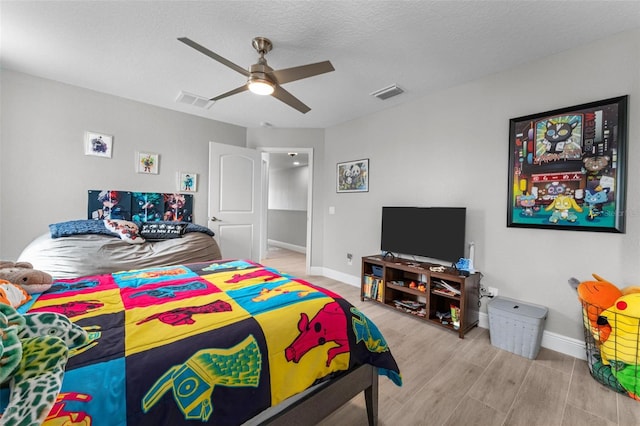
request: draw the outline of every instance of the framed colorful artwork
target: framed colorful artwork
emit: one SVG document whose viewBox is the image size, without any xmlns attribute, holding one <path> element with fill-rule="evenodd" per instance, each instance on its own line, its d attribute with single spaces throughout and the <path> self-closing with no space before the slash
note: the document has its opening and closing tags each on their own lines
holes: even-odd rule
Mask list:
<svg viewBox="0 0 640 426">
<path fill-rule="evenodd" d="M 86 131 L 84 141 L 85 155 L 107 158 L 112 158 L 113 140 L 113 136 L 89 131 Z"/>
<path fill-rule="evenodd" d="M 145 152 L 136 152 L 136 172 L 143 174 L 159 174 L 159 155 L 157 154 Z"/>
<path fill-rule="evenodd" d="M 337 193 L 362 192 L 368 192 L 369 188 L 369 158 L 360 160 L 345 162 L 337 164 L 337 174 L 336 178 L 337 182 Z"/>
<path fill-rule="evenodd" d="M 197 174 L 190 172 L 178 172 L 178 188 L 180 192 L 197 192 Z"/>
<path fill-rule="evenodd" d="M 509 159 L 507 227 L 519 227 L 625 233 L 625 201 L 627 138 L 627 122 L 628 96 L 613 98 L 511 119 L 509 129 Z"/>
</svg>

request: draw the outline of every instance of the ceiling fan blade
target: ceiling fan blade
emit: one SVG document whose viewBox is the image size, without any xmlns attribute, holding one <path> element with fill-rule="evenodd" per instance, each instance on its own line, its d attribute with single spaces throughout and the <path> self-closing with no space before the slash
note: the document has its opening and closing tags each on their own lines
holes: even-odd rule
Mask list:
<svg viewBox="0 0 640 426">
<path fill-rule="evenodd" d="M 221 56 L 215 53 L 203 46 L 193 41 L 186 37 L 182 37 L 177 39 L 190 47 L 191 47 L 197 50 L 215 60 L 240 73 L 248 77 L 250 72 L 245 68 L 241 67 Z"/>
<path fill-rule="evenodd" d="M 269 76 L 276 80 L 278 84 L 282 84 L 306 78 L 325 73 L 330 72 L 335 70 L 330 61 L 325 61 L 312 64 L 277 70 L 268 73 Z"/>
<path fill-rule="evenodd" d="M 216 101 L 236 94 L 241 93 L 247 90 L 248 90 L 248 88 L 247 84 L 244 84 L 244 85 L 215 97 L 210 99 L 212 101 Z"/>
<path fill-rule="evenodd" d="M 280 86 L 276 85 L 274 91 L 271 95 L 288 105 L 304 114 L 311 110 L 308 106 L 303 103 L 302 102 Z"/>
</svg>

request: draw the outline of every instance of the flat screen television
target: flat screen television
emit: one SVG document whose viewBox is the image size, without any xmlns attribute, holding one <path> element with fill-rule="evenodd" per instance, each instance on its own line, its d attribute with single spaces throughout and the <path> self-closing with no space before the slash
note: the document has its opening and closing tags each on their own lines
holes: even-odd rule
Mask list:
<svg viewBox="0 0 640 426">
<path fill-rule="evenodd" d="M 420 256 L 454 263 L 465 256 L 465 234 L 466 208 L 462 207 L 382 207 L 382 216 L 381 250 L 396 255 L 405 255 Z"/>
</svg>

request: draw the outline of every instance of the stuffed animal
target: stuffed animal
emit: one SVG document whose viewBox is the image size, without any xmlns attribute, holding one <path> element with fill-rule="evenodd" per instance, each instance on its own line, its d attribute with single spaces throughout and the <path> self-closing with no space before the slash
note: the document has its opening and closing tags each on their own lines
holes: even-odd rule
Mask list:
<svg viewBox="0 0 640 426">
<path fill-rule="evenodd" d="M 31 296 L 20 286 L 12 283 L 6 280 L 0 279 L 0 303 L 6 304 L 16 308 L 31 300 Z"/>
<path fill-rule="evenodd" d="M 611 361 L 611 369 L 612 374 L 616 379 L 624 391 L 633 399 L 640 400 L 640 379 L 639 381 L 640 374 L 639 365 L 629 365 L 616 361 Z"/>
<path fill-rule="evenodd" d="M 19 364 L 22 357 L 22 345 L 18 337 L 18 332 L 24 325 L 26 320 L 21 316 L 11 315 L 15 310 L 11 309 L 9 315 L 5 315 L 0 307 L 0 332 L 2 335 L 2 339 L 0 339 L 0 365 L 3 365 L 0 369 L 0 383 L 6 381 Z"/>
<path fill-rule="evenodd" d="M 9 403 L 1 415 L 0 424 L 11 424 L 38 425 L 42 424 L 53 406 L 60 391 L 70 348 L 87 344 L 89 339 L 86 331 L 63 315 L 55 313 L 34 313 L 21 315 L 11 306 L 0 303 L 0 333 L 4 338 L 0 340 L 0 383 L 10 380 L 10 396 Z"/>
<path fill-rule="evenodd" d="M 570 282 L 577 292 L 583 307 L 583 318 L 585 322 L 585 327 L 590 330 L 592 334 L 597 341 L 601 342 L 607 339 L 611 331 L 609 324 L 598 324 L 598 318 L 602 312 L 613 305 L 617 299 L 623 295 L 622 291 L 618 287 L 595 274 L 592 274 L 596 280 L 580 282 L 576 280 Z"/>
<path fill-rule="evenodd" d="M 638 340 L 640 337 L 640 293 L 632 293 L 620 297 L 607 309 L 600 314 L 600 322 L 608 324 L 611 328 L 611 333 L 607 340 L 602 342 L 601 351 L 605 365 L 608 361 L 619 361 L 629 365 L 636 365 L 640 364 L 640 354 Z"/>
<path fill-rule="evenodd" d="M 45 272 L 33 269 L 33 265 L 28 262 L 18 262 L 4 261 L 0 260 L 0 279 L 2 279 L 21 286 L 27 293 L 31 294 L 44 292 L 51 287 L 53 280 L 51 275 Z"/>
</svg>

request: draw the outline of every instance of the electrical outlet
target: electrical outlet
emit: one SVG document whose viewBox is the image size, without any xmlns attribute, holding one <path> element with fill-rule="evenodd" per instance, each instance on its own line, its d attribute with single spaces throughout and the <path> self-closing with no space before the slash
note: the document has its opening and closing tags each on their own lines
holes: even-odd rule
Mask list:
<svg viewBox="0 0 640 426">
<path fill-rule="evenodd" d="M 351 253 L 347 253 L 347 263 L 348 265 L 352 265 L 353 259 L 353 255 Z"/>
<path fill-rule="evenodd" d="M 492 297 L 497 297 L 498 295 L 498 289 L 494 287 L 487 287 L 487 290 L 491 298 Z"/>
</svg>

